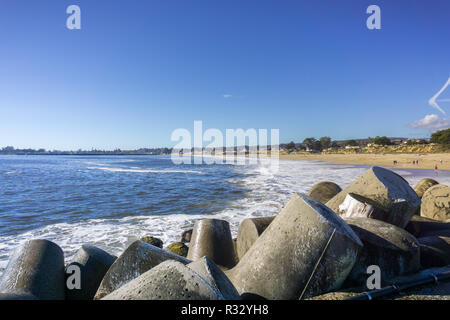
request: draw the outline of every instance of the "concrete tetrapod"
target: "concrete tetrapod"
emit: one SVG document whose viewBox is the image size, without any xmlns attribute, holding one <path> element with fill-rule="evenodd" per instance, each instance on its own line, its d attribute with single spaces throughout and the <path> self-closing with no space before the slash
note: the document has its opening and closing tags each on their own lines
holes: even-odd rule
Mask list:
<svg viewBox="0 0 450 320">
<path fill-rule="evenodd" d="M 117 257 L 111 255 L 105 251 L 97 247 L 89 245 L 83 245 L 77 252 L 71 262 L 66 267 L 66 276 L 70 277 L 71 273 L 71 267 L 75 266 L 79 267 L 81 274 L 80 289 L 75 288 L 69 289 L 66 285 L 66 300 L 92 300 L 104 276 L 116 259 Z"/>
<path fill-rule="evenodd" d="M 244 219 L 240 224 L 238 229 L 238 233 L 236 243 L 236 249 L 239 260 L 241 259 L 253 244 L 273 220 L 276 217 L 260 217 L 258 218 L 252 218 Z"/>
<path fill-rule="evenodd" d="M 103 298 L 102 300 L 223 300 L 223 296 L 218 291 L 212 287 L 197 273 L 183 264 L 177 261 L 170 260 L 162 263 L 150 270 L 144 273 Z"/>
<path fill-rule="evenodd" d="M 175 260 L 185 264 L 192 262 L 185 258 L 141 241 L 137 240 L 128 247 L 111 266 L 105 275 L 98 289 L 94 299 L 100 299 L 110 293 L 154 267 L 167 260 Z"/>
<path fill-rule="evenodd" d="M 422 198 L 424 193 L 431 187 L 435 185 L 439 184 L 436 180 L 428 178 L 424 178 L 418 182 L 414 188 L 414 190 L 420 198 Z"/>
<path fill-rule="evenodd" d="M 377 203 L 377 207 L 383 209 L 387 214 L 383 217 L 377 217 L 377 219 L 393 224 L 401 228 L 405 227 L 413 215 L 418 213 L 421 201 L 415 191 L 411 188 L 406 180 L 392 171 L 376 166 L 368 170 L 361 176 L 354 181 L 347 187 L 326 203 L 327 206 L 335 212 L 339 214 L 339 207 L 344 201 L 348 193 L 354 193 L 371 200 L 375 203 Z"/>
<path fill-rule="evenodd" d="M 190 242 L 193 230 L 194 229 L 191 229 L 183 231 L 181 235 L 181 239 L 180 242 L 187 243 L 189 243 Z"/>
<path fill-rule="evenodd" d="M 234 268 L 225 272 L 240 294 L 250 293 L 259 295 L 267 299 L 303 299 L 337 289 L 341 286 L 355 263 L 362 244 L 358 237 L 346 223 L 325 205 L 305 195 L 295 194 Z"/>
<path fill-rule="evenodd" d="M 422 202 L 420 214 L 421 216 L 445 222 L 450 218 L 450 186 L 439 184 L 433 186 L 425 191 L 422 198 Z"/>
<path fill-rule="evenodd" d="M 418 242 L 420 243 L 420 254 L 421 264 L 423 268 L 440 267 L 450 265 L 450 238 L 448 237 L 431 236 L 429 237 L 418 238 Z"/>
<path fill-rule="evenodd" d="M 308 196 L 312 197 L 312 198 L 325 204 L 327 202 L 336 195 L 340 192 L 342 191 L 341 187 L 335 183 L 327 181 L 323 181 L 316 184 L 312 187 L 308 193 Z"/>
<path fill-rule="evenodd" d="M 16 250 L 10 258 L 8 264 L 0 281 L 0 292 L 28 296 L 33 296 L 40 300 L 63 300 L 65 297 L 65 286 L 64 257 L 62 249 L 53 242 L 46 240 L 31 240 L 26 242 Z"/>
<path fill-rule="evenodd" d="M 416 237 L 424 237 L 428 234 L 442 231 L 445 233 L 446 230 L 450 230 L 450 223 L 432 219 L 416 215 L 414 215 L 408 224 L 404 229 L 412 234 Z"/>
<path fill-rule="evenodd" d="M 190 268 L 196 272 L 206 281 L 214 288 L 220 292 L 226 300 L 240 300 L 240 296 L 239 294 L 231 282 L 221 269 L 212 261 L 207 257 L 200 258 L 201 259 L 191 263 L 186 266 Z"/>
<path fill-rule="evenodd" d="M 224 267 L 229 268 L 233 267 L 236 263 L 236 255 L 230 229 L 228 221 L 215 219 L 204 219 L 196 221 L 189 246 L 187 258 L 194 261 L 206 256 L 217 264 Z"/>
<path fill-rule="evenodd" d="M 419 244 L 416 238 L 405 230 L 379 220 L 367 218 L 349 218 L 345 220 L 362 241 L 364 245 L 353 268 L 347 278 L 344 284 L 345 288 L 365 286 L 369 276 L 367 272 L 369 266 L 375 265 L 380 268 L 381 275 L 381 279 L 386 280 L 398 276 L 413 273 L 420 269 L 420 251 Z"/>
</svg>

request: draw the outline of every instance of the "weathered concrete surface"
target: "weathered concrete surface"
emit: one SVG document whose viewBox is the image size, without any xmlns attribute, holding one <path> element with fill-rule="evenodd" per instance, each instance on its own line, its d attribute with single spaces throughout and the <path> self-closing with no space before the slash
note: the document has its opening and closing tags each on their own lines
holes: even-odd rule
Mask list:
<svg viewBox="0 0 450 320">
<path fill-rule="evenodd" d="M 185 258 L 141 241 L 135 241 L 124 251 L 108 270 L 103 279 L 95 296 L 95 299 L 100 299 L 154 267 L 167 260 L 175 260 L 185 264 L 192 262 Z"/>
<path fill-rule="evenodd" d="M 358 237 L 346 223 L 325 205 L 305 195 L 295 194 L 235 267 L 225 273 L 240 293 L 254 293 L 268 299 L 291 299 L 306 298 L 337 289 L 341 286 L 354 264 L 362 244 Z"/>
<path fill-rule="evenodd" d="M 431 187 L 435 185 L 439 184 L 436 180 L 428 178 L 424 178 L 418 182 L 414 188 L 414 190 L 420 198 L 422 198 L 424 193 Z"/>
<path fill-rule="evenodd" d="M 314 199 L 325 204 L 327 202 L 335 196 L 340 192 L 342 191 L 341 187 L 335 183 L 327 181 L 323 181 L 316 184 L 312 187 L 308 193 L 308 197 L 309 196 Z"/>
<path fill-rule="evenodd" d="M 430 218 L 444 222 L 450 218 L 450 187 L 442 184 L 438 184 L 428 189 L 424 194 L 422 198 L 422 202 L 420 214 L 421 216 Z"/>
<path fill-rule="evenodd" d="M 445 237 L 431 236 L 429 237 L 417 238 L 420 245 L 420 252 L 421 264 L 423 268 L 442 267 L 450 264 L 450 237 Z"/>
<path fill-rule="evenodd" d="M 341 205 L 348 193 L 354 193 L 370 199 L 377 203 L 379 207 L 384 209 L 389 214 L 382 220 L 400 227 L 404 228 L 414 214 L 418 212 L 421 202 L 416 193 L 402 177 L 391 171 L 380 167 L 375 166 L 368 170 L 347 187 L 326 203 L 327 206 L 335 212 L 339 214 L 339 205 Z"/>
<path fill-rule="evenodd" d="M 440 229 L 442 230 L 428 231 L 423 233 L 423 237 L 437 236 L 440 237 L 450 237 L 450 229 Z"/>
<path fill-rule="evenodd" d="M 163 248 L 163 241 L 161 239 L 151 236 L 145 236 L 138 239 L 141 241 L 155 246 L 159 248 Z"/>
<path fill-rule="evenodd" d="M 404 229 L 412 234 L 416 237 L 424 237 L 427 233 L 450 229 L 450 224 L 436 220 L 416 215 L 414 215 L 408 224 Z"/>
<path fill-rule="evenodd" d="M 265 217 L 244 219 L 240 224 L 238 229 L 238 233 L 236 243 L 236 248 L 238 259 L 241 259 L 252 245 L 268 226 L 272 222 L 275 217 Z"/>
<path fill-rule="evenodd" d="M 0 293 L 0 300 L 38 300 L 36 297 L 29 293 L 21 293 L 15 292 L 17 293 Z"/>
<path fill-rule="evenodd" d="M 129 282 L 110 294 L 104 297 L 103 300 L 222 300 L 223 296 L 218 291 L 212 287 L 197 273 L 180 262 L 171 260 L 162 263 Z"/>
<path fill-rule="evenodd" d="M 66 286 L 66 300 L 92 300 L 104 276 L 116 259 L 117 257 L 111 255 L 105 251 L 97 247 L 89 245 L 83 245 L 77 252 L 71 262 L 66 266 L 66 276 L 70 275 L 67 271 L 73 265 L 80 267 L 81 277 L 81 286 L 80 290 L 75 288 L 71 290 Z"/>
<path fill-rule="evenodd" d="M 196 272 L 206 281 L 214 288 L 222 294 L 225 300 L 240 300 L 240 296 L 239 294 L 231 282 L 221 269 L 212 261 L 208 257 L 204 257 L 198 260 L 187 265 L 190 268 Z"/>
<path fill-rule="evenodd" d="M 172 243 L 165 248 L 165 250 L 181 256 L 184 257 L 186 257 L 189 249 L 184 243 L 180 242 L 176 242 Z"/>
<path fill-rule="evenodd" d="M 237 259 L 233 243 L 229 224 L 227 221 L 216 219 L 204 219 L 196 221 L 189 246 L 187 258 L 194 261 L 206 256 L 219 265 L 229 268 L 233 267 L 236 263 Z"/>
<path fill-rule="evenodd" d="M 8 264 L 0 281 L 0 292 L 5 293 L 32 295 L 41 300 L 63 300 L 65 297 L 64 257 L 62 249 L 56 244 L 47 240 L 31 240 L 26 242 L 15 251 L 10 258 Z"/>
<path fill-rule="evenodd" d="M 235 251 L 236 259 L 236 264 L 239 260 L 239 258 L 237 252 L 237 237 L 232 239 L 233 245 Z"/>
<path fill-rule="evenodd" d="M 410 274 L 416 272 L 420 269 L 420 253 L 419 244 L 416 238 L 406 231 L 393 225 L 384 222 L 379 220 L 367 218 L 349 218 L 345 220 L 362 241 L 364 245 L 354 266 L 347 278 L 343 286 L 347 288 L 352 287 L 365 286 L 368 277 L 367 268 L 372 265 L 376 265 L 380 267 L 381 275 L 381 279 L 389 279 L 401 275 Z"/>
<path fill-rule="evenodd" d="M 191 229 L 183 231 L 181 235 L 181 239 L 180 241 L 184 243 L 189 243 L 191 240 L 193 229 Z"/>
</svg>

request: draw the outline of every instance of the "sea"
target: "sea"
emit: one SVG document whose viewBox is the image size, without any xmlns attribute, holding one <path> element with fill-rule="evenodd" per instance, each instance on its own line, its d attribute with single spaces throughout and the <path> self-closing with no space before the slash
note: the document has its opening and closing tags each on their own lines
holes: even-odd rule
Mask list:
<svg viewBox="0 0 450 320">
<path fill-rule="evenodd" d="M 83 244 L 95 245 L 115 255 L 119 254 L 132 242 L 143 236 L 159 237 L 166 244 L 180 240 L 181 232 L 192 227 L 196 220 L 204 218 L 224 219 L 229 222 L 234 237 L 240 222 L 246 218 L 276 215 L 294 193 L 306 193 L 315 183 L 326 180 L 335 182 L 343 188 L 367 170 L 370 166 L 340 165 L 319 161 L 279 160 L 277 171 L 268 162 L 254 163 L 174 164 L 170 156 L 55 156 L 45 155 L 33 156 L 0 155 L 0 275 L 6 267 L 10 253 L 23 242 L 33 239 L 47 239 L 57 243 L 63 250 L 67 262 Z M 437 173 L 431 170 L 394 170 L 401 175 L 413 186 L 423 177 L 431 177 L 445 184 L 450 184 L 450 173 L 442 171 Z"/>
</svg>

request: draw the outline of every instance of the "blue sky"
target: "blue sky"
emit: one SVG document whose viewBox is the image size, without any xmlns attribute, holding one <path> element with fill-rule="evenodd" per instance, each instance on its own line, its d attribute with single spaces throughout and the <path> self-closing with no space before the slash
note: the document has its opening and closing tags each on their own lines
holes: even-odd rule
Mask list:
<svg viewBox="0 0 450 320">
<path fill-rule="evenodd" d="M 447 117 L 429 105 L 428 101 L 450 78 L 450 0 L 411 1 L 345 0 L 340 1 L 262 0 L 157 0 L 82 0 L 42 0 L 38 1 L 4 0 L 0 4 L 0 145 L 67 150 L 98 148 L 105 149 L 171 146 L 170 135 L 177 128 L 193 129 L 193 120 L 202 120 L 204 128 L 253 128 L 280 129 L 280 142 L 301 141 L 307 137 L 330 136 L 334 139 L 360 138 L 379 135 L 415 137 L 429 136 L 432 127 L 449 125 Z M 66 8 L 73 4 L 81 6 L 82 30 L 66 29 Z M 382 30 L 368 30 L 366 8 L 373 3 L 381 7 Z M 438 102 L 444 111 L 450 112 L 450 101 Z M 450 98 L 450 86 L 442 95 L 443 100 Z"/>
</svg>

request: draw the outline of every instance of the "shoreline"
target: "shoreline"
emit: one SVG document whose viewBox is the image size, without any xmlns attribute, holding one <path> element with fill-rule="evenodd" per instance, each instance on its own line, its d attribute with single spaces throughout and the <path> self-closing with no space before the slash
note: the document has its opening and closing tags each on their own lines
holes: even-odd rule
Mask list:
<svg viewBox="0 0 450 320">
<path fill-rule="evenodd" d="M 308 161 L 324 161 L 335 164 L 381 166 L 392 169 L 409 169 L 434 170 L 435 165 L 437 165 L 439 171 L 450 171 L 450 153 L 414 154 L 284 154 L 280 153 L 279 159 L 293 160 L 300 161 L 304 160 Z M 418 161 L 418 164 L 413 164 L 413 161 Z M 396 165 L 394 165 L 394 161 L 398 161 Z"/>
</svg>

